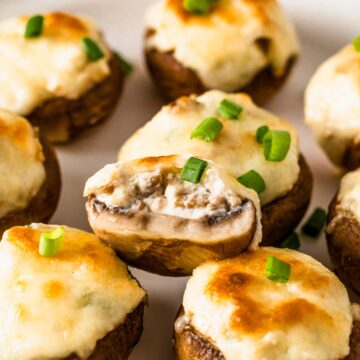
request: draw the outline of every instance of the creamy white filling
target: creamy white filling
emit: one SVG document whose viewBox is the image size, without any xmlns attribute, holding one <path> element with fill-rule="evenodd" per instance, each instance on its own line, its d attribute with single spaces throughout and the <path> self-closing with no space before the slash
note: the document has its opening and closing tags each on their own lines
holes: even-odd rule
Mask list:
<svg viewBox="0 0 360 360">
<path fill-rule="evenodd" d="M 201 17 L 195 15 L 182 17 L 182 0 L 161 0 L 151 6 L 146 17 L 147 28 L 156 31 L 147 37 L 145 45 L 149 49 L 156 49 L 162 52 L 173 52 L 174 57 L 182 64 L 191 69 L 195 70 L 205 86 L 209 88 L 216 88 L 228 91 L 237 90 L 251 81 L 257 73 L 270 65 L 275 76 L 282 76 L 290 58 L 298 54 L 299 46 L 294 29 L 282 11 L 276 1 L 268 1 L 256 2 L 244 0 L 224 0 L 209 14 Z M 269 39 L 269 53 L 264 53 L 257 44 L 257 39 Z"/>
<path fill-rule="evenodd" d="M 0 109 L 0 208 L 0 219 L 9 213 L 9 212 L 24 209 L 38 192 L 45 180 L 46 175 L 44 165 L 44 160 L 41 146 L 33 129 L 26 119 L 20 117 L 6 111 Z"/>
<path fill-rule="evenodd" d="M 0 360 L 23 360 L 63 358 L 75 352 L 81 359 L 87 358 L 94 349 L 97 341 L 121 324 L 129 313 L 135 309 L 145 296 L 145 292 L 127 272 L 126 265 L 116 258 L 114 252 L 101 243 L 96 236 L 74 229 L 66 228 L 65 234 L 59 254 L 53 258 L 41 257 L 38 253 L 38 240 L 42 231 L 47 231 L 56 228 L 38 224 L 29 229 L 17 227 L 6 232 L 0 244 L 0 316 L 2 320 L 0 339 L 1 352 Z"/>
<path fill-rule="evenodd" d="M 99 192 L 95 198 L 110 207 L 114 207 L 133 208 L 134 212 L 139 206 L 139 202 L 146 205 L 149 211 L 153 213 L 180 217 L 186 219 L 200 219 L 209 216 L 224 216 L 232 209 L 234 209 L 241 204 L 242 199 L 231 189 L 227 188 L 215 169 L 210 168 L 204 174 L 199 184 L 195 184 L 181 180 L 180 173 L 167 173 L 163 174 L 160 169 L 147 172 L 140 172 L 116 186 L 112 192 L 107 191 Z M 113 171 L 116 171 L 116 166 L 113 166 Z"/>
<path fill-rule="evenodd" d="M 305 96 L 305 115 L 306 121 L 313 129 L 320 144 L 334 163 L 341 165 L 345 151 L 352 142 L 359 143 L 360 137 L 360 54 L 355 51 L 352 45 L 348 45 L 321 65 L 311 80 L 307 88 Z"/>
<path fill-rule="evenodd" d="M 191 154 L 198 157 L 211 160 L 236 178 L 252 170 L 257 171 L 263 178 L 266 184 L 266 189 L 260 195 L 262 206 L 280 197 L 287 195 L 298 179 L 299 173 L 299 147 L 297 134 L 294 128 L 287 122 L 258 107 L 245 94 L 229 94 L 214 90 L 197 97 L 187 98 L 182 98 L 175 104 L 171 104 L 162 108 L 154 118 L 132 136 L 122 147 L 119 154 L 119 161 L 127 161 L 144 157 L 177 154 Z M 265 161 L 262 146 L 257 143 L 255 135 L 258 128 L 266 124 L 271 130 L 282 130 L 289 131 L 291 135 L 291 146 L 286 158 L 280 162 Z M 190 135 L 203 119 L 214 116 L 221 120 L 224 127 L 214 142 L 207 142 L 196 139 L 190 139 Z M 239 120 L 233 121 L 220 117 L 217 111 L 220 102 L 225 98 L 233 101 L 243 107 Z"/>
<path fill-rule="evenodd" d="M 360 169 L 356 170 L 347 174 L 342 178 L 339 192 L 338 197 L 339 203 L 337 207 L 344 211 L 348 211 L 352 213 L 356 218 L 356 219 L 360 221 Z"/>
<path fill-rule="evenodd" d="M 79 97 L 97 83 L 101 81 L 111 73 L 108 64 L 110 53 L 95 26 L 91 21 L 68 14 L 58 13 L 45 13 L 43 34 L 39 37 L 31 39 L 24 39 L 24 32 L 28 17 L 23 17 L 6 20 L 0 23 L 0 106 L 19 114 L 26 115 L 30 113 L 45 101 L 54 97 L 64 97 L 70 99 L 75 99 Z M 89 62 L 81 42 L 84 36 L 92 38 L 100 47 L 105 54 L 104 58 L 94 62 Z"/>
<path fill-rule="evenodd" d="M 353 321 L 350 303 L 346 290 L 336 276 L 315 260 L 298 252 L 268 248 L 263 248 L 256 251 L 258 257 L 254 262 L 230 260 L 218 263 L 213 262 L 198 267 L 188 282 L 184 295 L 183 304 L 186 316 L 183 320 L 188 322 L 201 334 L 210 340 L 221 352 L 227 360 L 307 360 L 311 359 L 328 360 L 336 360 L 344 358 L 349 352 L 349 339 Z M 257 311 L 261 314 L 272 313 L 276 307 L 296 300 L 307 301 L 312 312 L 307 318 L 305 308 L 282 309 L 288 313 L 288 322 L 279 327 L 270 326 L 272 320 L 276 323 L 280 319 L 276 317 L 260 325 L 262 319 L 254 323 L 244 320 L 248 327 L 254 331 L 234 328 L 231 322 L 234 311 L 243 310 L 245 318 L 253 316 Z M 240 290 L 257 303 L 256 308 L 245 301 L 238 304 L 231 299 L 232 288 L 224 288 L 220 296 L 209 294 L 209 285 L 218 271 L 232 263 L 231 271 L 235 276 L 248 275 Z M 265 278 L 266 257 L 272 255 L 292 261 L 292 270 L 289 282 L 285 284 L 275 283 Z M 227 275 L 220 273 L 217 278 L 220 282 Z M 177 325 L 177 330 L 182 329 L 185 325 L 180 321 Z M 281 311 L 278 316 L 285 316 Z"/>
</svg>

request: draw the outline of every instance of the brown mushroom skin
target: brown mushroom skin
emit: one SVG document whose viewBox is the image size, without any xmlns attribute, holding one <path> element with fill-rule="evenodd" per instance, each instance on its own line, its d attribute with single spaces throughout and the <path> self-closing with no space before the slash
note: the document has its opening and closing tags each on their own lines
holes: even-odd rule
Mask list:
<svg viewBox="0 0 360 360">
<path fill-rule="evenodd" d="M 128 314 L 124 322 L 115 329 L 109 333 L 102 339 L 98 341 L 92 354 L 88 358 L 88 360 L 126 360 L 139 340 L 143 330 L 143 325 L 144 303 L 140 303 L 136 309 L 132 313 Z M 66 360 L 82 360 L 76 355 L 71 355 L 63 359 Z"/>
<path fill-rule="evenodd" d="M 343 165 L 346 169 L 350 170 L 354 170 L 360 167 L 360 144 L 353 141 L 347 148 L 343 159 Z"/>
<path fill-rule="evenodd" d="M 110 71 L 110 75 L 101 82 L 93 87 L 78 99 L 72 100 L 63 97 L 59 97 L 48 100 L 34 110 L 31 114 L 27 115 L 27 119 L 34 125 L 40 128 L 50 142 L 55 143 L 65 143 L 71 140 L 87 128 L 94 126 L 107 118 L 112 112 L 120 96 L 122 90 L 124 79 L 120 61 L 116 55 L 113 53 L 109 61 Z"/>
<path fill-rule="evenodd" d="M 0 237 L 8 229 L 14 226 L 21 225 L 27 225 L 36 222 L 43 223 L 47 223 L 50 219 L 55 211 L 59 200 L 61 189 L 61 175 L 58 160 L 55 151 L 46 139 L 42 136 L 40 136 L 40 140 L 43 150 L 45 160 L 44 164 L 46 175 L 44 182 L 36 195 L 31 200 L 27 207 L 21 210 L 11 212 L 0 219 Z"/>
<path fill-rule="evenodd" d="M 145 57 L 148 70 L 155 85 L 161 95 L 168 100 L 174 100 L 182 96 L 187 96 L 193 94 L 200 94 L 208 90 L 202 83 L 195 71 L 186 67 L 176 60 L 171 52 L 161 52 L 155 49 L 145 50 Z M 288 77 L 296 61 L 296 57 L 292 57 L 287 64 L 286 69 L 281 77 L 274 76 L 270 67 L 265 68 L 258 73 L 250 83 L 243 87 L 235 90 L 232 92 L 244 92 L 249 94 L 257 105 L 261 105 L 265 104 L 282 86 Z M 147 34 L 152 34 L 150 29 Z"/>
<path fill-rule="evenodd" d="M 173 345 L 176 359 L 179 360 L 226 360 L 225 359 L 220 350 L 213 344 L 190 325 L 186 325 L 179 331 L 174 330 L 173 335 Z M 350 353 L 346 358 L 338 360 L 358 360 L 360 357 L 360 321 L 354 321 L 353 328 L 350 340 Z M 176 318 L 177 319 L 185 314 L 182 306 L 181 306 Z"/>
<path fill-rule="evenodd" d="M 307 209 L 311 199 L 313 184 L 313 177 L 309 167 L 302 155 L 301 154 L 299 161 L 300 170 L 299 177 L 293 188 L 286 196 L 276 200 L 262 207 L 262 215 L 263 239 L 260 245 L 265 246 L 272 246 L 277 245 L 288 236 L 290 235 L 300 222 L 304 215 Z"/>
<path fill-rule="evenodd" d="M 337 209 L 338 199 L 337 194 L 330 204 L 328 218 L 328 224 L 330 224 L 331 232 L 327 231 L 326 235 L 329 252 L 335 271 L 341 280 L 359 294 L 360 294 L 360 225 L 358 221 L 351 212 L 343 212 L 339 217 Z M 337 217 L 335 221 L 331 224 L 335 217 Z"/>
</svg>

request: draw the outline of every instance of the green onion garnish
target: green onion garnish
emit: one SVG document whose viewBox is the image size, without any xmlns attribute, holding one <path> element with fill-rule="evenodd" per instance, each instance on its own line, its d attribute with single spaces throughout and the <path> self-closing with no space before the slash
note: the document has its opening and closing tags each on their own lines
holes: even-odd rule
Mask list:
<svg viewBox="0 0 360 360">
<path fill-rule="evenodd" d="M 42 34 L 43 30 L 44 17 L 41 15 L 36 15 L 31 17 L 30 17 L 26 25 L 24 36 L 26 38 L 33 38 L 38 37 Z"/>
<path fill-rule="evenodd" d="M 48 232 L 43 232 L 40 237 L 39 250 L 39 252 L 41 256 L 50 257 L 55 256 L 59 252 L 64 234 L 64 228 L 60 226 L 61 227 L 57 227 L 55 230 Z"/>
<path fill-rule="evenodd" d="M 98 46 L 96 42 L 91 39 L 87 37 L 84 37 L 82 40 L 82 44 L 87 55 L 89 61 L 93 62 L 98 60 L 104 57 L 104 54 L 100 47 Z"/>
<path fill-rule="evenodd" d="M 205 14 L 209 12 L 212 1 L 206 0 L 184 0 L 183 2 L 183 6 L 185 10 L 191 13 L 201 15 Z"/>
<path fill-rule="evenodd" d="M 190 182 L 195 184 L 199 183 L 204 172 L 207 166 L 207 162 L 203 160 L 194 157 L 190 157 L 187 161 L 183 169 L 182 168 L 181 178 L 182 180 Z"/>
<path fill-rule="evenodd" d="M 119 61 L 120 62 L 122 71 L 125 76 L 129 76 L 133 71 L 133 65 L 126 60 L 125 59 L 119 52 L 115 52 L 115 54 Z"/>
<path fill-rule="evenodd" d="M 272 281 L 285 283 L 289 280 L 291 272 L 291 265 L 273 256 L 268 256 L 267 260 L 266 269 L 266 277 Z"/>
<path fill-rule="evenodd" d="M 297 250 L 300 248 L 300 241 L 298 236 L 295 232 L 293 233 L 283 241 L 280 243 L 278 247 L 281 248 L 286 248 L 290 249 Z"/>
<path fill-rule="evenodd" d="M 261 144 L 263 143 L 263 139 L 266 134 L 269 130 L 269 127 L 267 125 L 263 125 L 265 126 L 262 126 L 257 129 L 256 136 L 257 142 Z"/>
<path fill-rule="evenodd" d="M 360 52 L 360 36 L 359 36 L 355 38 L 354 38 L 352 42 L 355 50 L 356 52 Z"/>
<path fill-rule="evenodd" d="M 313 213 L 305 224 L 302 228 L 302 232 L 307 235 L 315 238 L 319 236 L 325 226 L 326 222 L 327 215 L 325 210 L 321 208 L 316 208 Z"/>
<path fill-rule="evenodd" d="M 222 100 L 217 110 L 219 114 L 227 119 L 232 120 L 237 120 L 243 109 L 241 106 L 227 99 L 223 99 L 225 100 Z"/>
<path fill-rule="evenodd" d="M 264 135 L 263 140 L 263 147 L 264 151 L 265 159 L 269 161 L 274 161 L 278 162 L 284 160 L 287 155 L 290 148 L 291 140 L 291 134 L 287 131 L 282 131 L 270 130 Z"/>
<path fill-rule="evenodd" d="M 253 170 L 252 170 L 237 178 L 238 182 L 239 182 L 243 185 L 254 190 L 259 194 L 265 190 L 266 186 L 265 182 L 261 176 L 260 174 Z"/>
<path fill-rule="evenodd" d="M 198 126 L 191 134 L 191 139 L 195 138 L 210 142 L 214 141 L 222 129 L 223 127 L 222 123 L 217 119 L 215 118 L 208 118 L 204 120 L 198 125 Z"/>
</svg>

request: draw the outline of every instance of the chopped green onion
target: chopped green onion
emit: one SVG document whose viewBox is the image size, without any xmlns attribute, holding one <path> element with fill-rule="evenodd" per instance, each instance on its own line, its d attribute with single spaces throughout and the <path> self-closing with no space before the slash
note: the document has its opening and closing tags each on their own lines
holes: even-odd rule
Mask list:
<svg viewBox="0 0 360 360">
<path fill-rule="evenodd" d="M 355 50 L 356 52 L 360 52 L 360 36 L 359 36 L 355 38 L 354 38 L 352 42 Z"/>
<path fill-rule="evenodd" d="M 223 127 L 222 123 L 217 119 L 215 118 L 208 118 L 204 120 L 198 125 L 198 126 L 191 134 L 191 139 L 195 138 L 210 142 L 214 141 L 222 129 Z"/>
<path fill-rule="evenodd" d="M 287 131 L 282 131 L 270 130 L 264 135 L 263 140 L 263 147 L 264 151 L 265 159 L 269 161 L 274 161 L 278 162 L 284 160 L 287 155 L 290 148 L 291 140 L 291 134 Z"/>
<path fill-rule="evenodd" d="M 261 144 L 263 143 L 263 139 L 266 134 L 269 130 L 269 127 L 267 125 L 263 125 L 265 126 L 262 126 L 257 129 L 256 136 L 257 142 Z"/>
<path fill-rule="evenodd" d="M 259 194 L 265 190 L 266 186 L 264 179 L 262 178 L 260 174 L 253 170 L 252 170 L 237 178 L 238 182 L 239 182 L 243 185 L 254 190 Z"/>
<path fill-rule="evenodd" d="M 277 282 L 281 282 L 285 283 L 289 280 L 291 272 L 291 265 L 273 256 L 268 256 L 267 260 L 266 269 L 266 274 L 267 278 L 273 281 Z"/>
<path fill-rule="evenodd" d="M 318 237 L 324 228 L 325 227 L 327 215 L 325 210 L 321 208 L 316 208 L 306 223 L 302 228 L 302 232 L 307 235 L 314 238 Z"/>
<path fill-rule="evenodd" d="M 281 248 L 286 248 L 290 249 L 297 250 L 300 248 L 300 241 L 298 236 L 295 232 L 293 233 L 283 241 L 280 243 L 278 247 Z"/>
<path fill-rule="evenodd" d="M 203 160 L 194 157 L 190 157 L 187 161 L 183 169 L 182 168 L 181 178 L 182 180 L 190 182 L 195 184 L 199 183 L 204 172 L 207 166 L 207 162 Z"/>
<path fill-rule="evenodd" d="M 87 55 L 89 61 L 93 62 L 98 60 L 104 57 L 104 54 L 100 47 L 98 46 L 96 42 L 91 39 L 87 37 L 84 37 L 82 40 L 82 44 Z"/>
<path fill-rule="evenodd" d="M 125 76 L 126 76 L 130 75 L 133 71 L 133 65 L 126 60 L 125 59 L 119 52 L 115 52 L 115 54 L 119 61 L 120 62 L 122 71 Z"/>
<path fill-rule="evenodd" d="M 212 1 L 206 0 L 184 0 L 183 2 L 183 6 L 185 10 L 191 13 L 201 15 L 205 14 L 209 12 Z"/>
<path fill-rule="evenodd" d="M 38 37 L 42 34 L 43 30 L 44 17 L 41 15 L 36 15 L 31 17 L 30 17 L 26 25 L 24 36 L 26 38 L 33 38 Z"/>
<path fill-rule="evenodd" d="M 225 100 L 222 100 L 218 108 L 218 112 L 219 114 L 227 119 L 232 120 L 237 120 L 243 109 L 241 106 L 227 99 L 223 99 Z"/>
<path fill-rule="evenodd" d="M 39 252 L 41 256 L 50 257 L 55 256 L 59 252 L 64 234 L 64 228 L 60 226 L 61 227 L 57 227 L 55 230 L 48 232 L 43 232 L 40 237 L 39 250 Z"/>
</svg>

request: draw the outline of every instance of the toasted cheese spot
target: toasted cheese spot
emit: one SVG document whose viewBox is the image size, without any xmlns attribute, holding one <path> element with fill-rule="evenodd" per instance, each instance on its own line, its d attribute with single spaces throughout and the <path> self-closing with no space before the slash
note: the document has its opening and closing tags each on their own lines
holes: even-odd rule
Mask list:
<svg viewBox="0 0 360 360">
<path fill-rule="evenodd" d="M 64 286 L 61 282 L 54 280 L 50 280 L 43 285 L 43 290 L 45 297 L 46 297 L 50 299 L 57 299 L 61 298 L 64 294 L 65 290 Z"/>
<path fill-rule="evenodd" d="M 147 166 L 163 165 L 163 166 L 167 164 L 172 165 L 176 157 L 175 155 L 173 156 L 166 156 L 154 157 L 150 157 L 142 158 L 137 161 L 140 166 L 148 167 Z"/>
<path fill-rule="evenodd" d="M 45 18 L 46 26 L 46 35 L 54 35 L 58 34 L 62 36 L 66 35 L 73 36 L 81 37 L 88 34 L 88 28 L 79 18 L 66 13 L 58 12 L 48 13 Z"/>
<path fill-rule="evenodd" d="M 14 305 L 14 307 L 15 312 L 14 313 L 15 315 L 15 319 L 21 321 L 26 321 L 28 318 L 29 312 L 28 307 L 24 304 L 18 304 Z"/>
<path fill-rule="evenodd" d="M 333 325 L 331 317 L 320 308 L 304 299 L 297 299 L 288 301 L 278 304 L 273 308 L 268 308 L 264 307 L 262 301 L 258 302 L 254 298 L 264 293 L 271 287 L 267 278 L 262 279 L 246 273 L 234 272 L 234 267 L 231 266 L 227 268 L 222 268 L 214 274 L 213 279 L 209 284 L 207 290 L 210 296 L 218 301 L 228 300 L 234 305 L 236 309 L 232 314 L 230 322 L 232 328 L 238 332 L 249 335 L 254 334 L 264 334 L 268 332 L 283 328 L 285 326 L 291 326 L 297 323 L 305 322 L 315 316 L 321 321 L 329 322 L 329 326 Z M 260 265 L 266 265 L 262 260 Z M 265 267 L 261 266 L 262 271 Z"/>
<path fill-rule="evenodd" d="M 213 24 L 213 17 L 215 16 L 220 18 L 224 21 L 233 24 L 241 22 L 241 17 L 237 16 L 232 7 L 228 5 L 228 1 L 227 0 L 216 3 L 212 5 L 211 11 L 207 14 L 199 15 L 191 13 L 185 10 L 183 4 L 183 0 L 167 0 L 167 7 L 173 11 L 179 19 L 186 23 L 186 22 L 190 22 L 193 24 L 198 24 L 204 26 Z"/>
<path fill-rule="evenodd" d="M 56 263 L 79 263 L 86 264 L 90 269 L 95 270 L 100 266 L 106 266 L 110 274 L 113 275 L 117 273 L 119 269 L 119 264 L 115 255 L 112 250 L 105 245 L 98 241 L 96 235 L 78 231 L 77 232 L 67 231 L 64 235 L 62 242 L 62 246 L 58 254 L 49 260 L 56 266 Z M 42 231 L 37 228 L 17 226 L 10 229 L 7 232 L 8 241 L 17 247 L 21 251 L 30 254 L 39 261 L 48 262 L 49 259 L 40 255 L 38 250 L 40 238 Z"/>
</svg>

